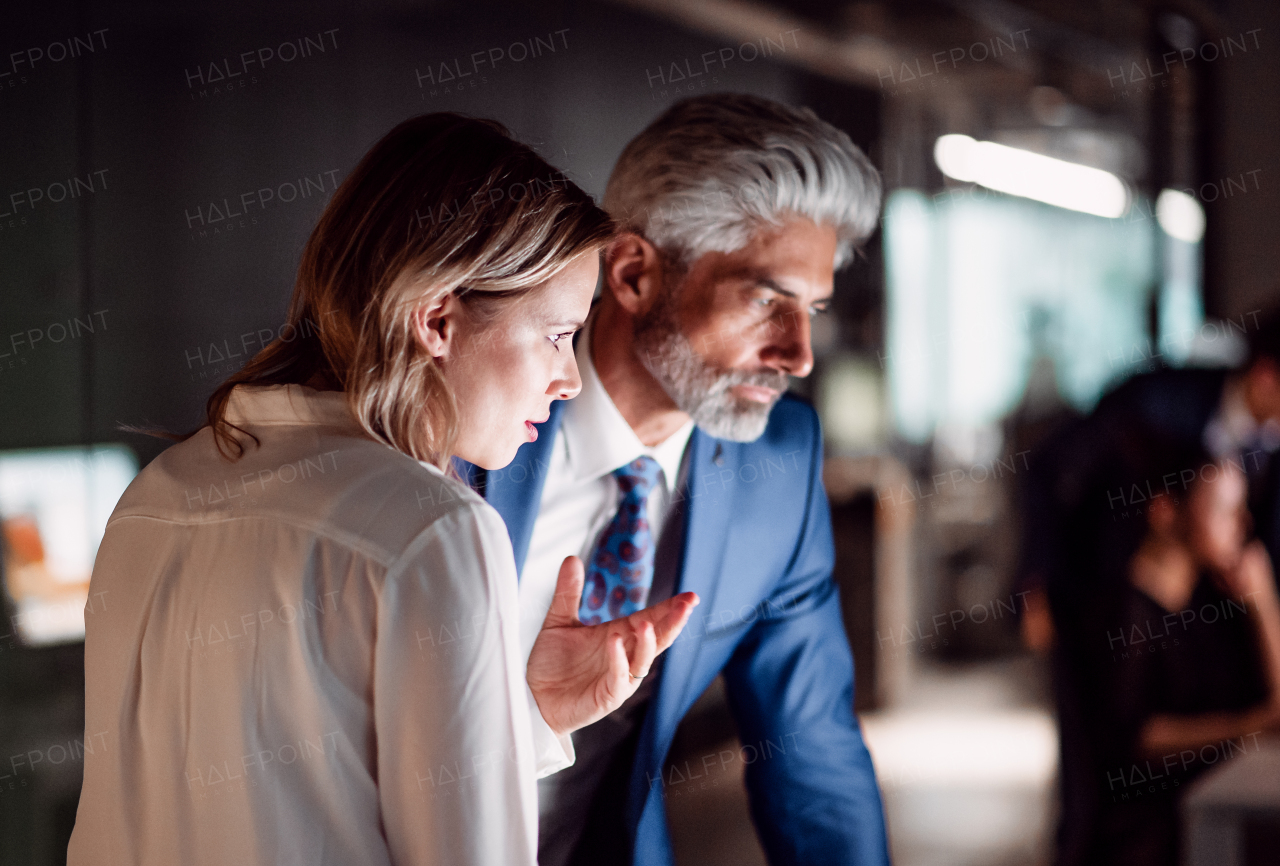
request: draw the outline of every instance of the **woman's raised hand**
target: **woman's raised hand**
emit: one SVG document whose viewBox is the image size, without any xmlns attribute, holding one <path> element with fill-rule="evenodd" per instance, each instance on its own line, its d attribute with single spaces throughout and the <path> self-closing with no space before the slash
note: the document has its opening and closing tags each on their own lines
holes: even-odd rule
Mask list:
<svg viewBox="0 0 1280 866">
<path fill-rule="evenodd" d="M 694 592 L 682 593 L 627 617 L 594 626 L 583 625 L 577 616 L 584 585 L 584 570 L 580 558 L 567 556 L 560 570 L 552 605 L 531 651 L 527 668 L 527 681 L 545 721 L 558 736 L 590 724 L 618 708 L 637 689 L 657 655 L 669 647 L 682 630 L 699 598 Z"/>
<path fill-rule="evenodd" d="M 1275 601 L 1276 589 L 1271 563 L 1265 547 L 1260 540 L 1255 539 L 1246 546 L 1236 566 L 1220 576 L 1214 575 L 1219 588 L 1229 596 L 1264 604 Z"/>
</svg>

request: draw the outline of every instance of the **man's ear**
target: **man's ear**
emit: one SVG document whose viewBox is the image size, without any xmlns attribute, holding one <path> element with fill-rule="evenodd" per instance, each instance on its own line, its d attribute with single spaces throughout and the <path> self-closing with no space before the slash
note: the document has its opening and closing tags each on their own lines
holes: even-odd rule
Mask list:
<svg viewBox="0 0 1280 866">
<path fill-rule="evenodd" d="M 443 358 L 449 355 L 451 350 L 455 350 L 458 337 L 458 319 L 462 312 L 457 296 L 451 291 L 444 295 L 420 306 L 411 313 L 412 330 L 419 344 L 434 358 Z"/>
<path fill-rule="evenodd" d="M 662 256 L 651 243 L 640 235 L 630 232 L 620 234 L 606 249 L 604 267 L 605 291 L 609 293 L 620 306 L 633 316 L 646 313 L 661 294 L 664 272 Z"/>
</svg>

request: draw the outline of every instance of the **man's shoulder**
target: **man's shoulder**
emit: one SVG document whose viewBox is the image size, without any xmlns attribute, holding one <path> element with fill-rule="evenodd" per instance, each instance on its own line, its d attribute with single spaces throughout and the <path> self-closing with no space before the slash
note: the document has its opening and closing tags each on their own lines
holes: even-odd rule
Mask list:
<svg viewBox="0 0 1280 866">
<path fill-rule="evenodd" d="M 758 438 L 745 443 L 721 439 L 716 439 L 717 448 L 736 455 L 731 459 L 743 468 L 755 464 L 766 466 L 781 463 L 792 469 L 804 469 L 803 475 L 808 475 L 812 462 L 822 454 L 822 429 L 818 421 L 818 414 L 808 400 L 793 394 L 783 394 L 769 414 L 769 422 Z"/>
<path fill-rule="evenodd" d="M 764 433 L 754 442 L 749 444 L 768 449 L 780 448 L 790 450 L 799 447 L 812 447 L 820 436 L 820 426 L 817 413 L 811 402 L 802 396 L 787 392 L 777 402 L 772 410 Z"/>
<path fill-rule="evenodd" d="M 817 420 L 817 413 L 811 401 L 806 397 L 791 391 L 787 391 L 783 394 L 775 405 L 770 418 L 771 424 L 778 416 L 791 417 L 800 417 Z"/>
</svg>

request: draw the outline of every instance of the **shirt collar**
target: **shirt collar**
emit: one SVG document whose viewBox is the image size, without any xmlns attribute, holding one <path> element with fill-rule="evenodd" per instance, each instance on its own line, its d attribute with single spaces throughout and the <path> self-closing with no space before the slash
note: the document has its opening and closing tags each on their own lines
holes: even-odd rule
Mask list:
<svg viewBox="0 0 1280 866">
<path fill-rule="evenodd" d="M 1239 451 L 1243 445 L 1255 437 L 1258 425 L 1248 409 L 1243 392 L 1243 382 L 1237 377 L 1229 377 L 1224 385 L 1218 408 L 1204 432 L 1204 443 L 1214 457 L 1223 457 Z"/>
<path fill-rule="evenodd" d="M 343 391 L 320 391 L 298 384 L 266 386 L 238 385 L 232 390 L 225 413 L 226 420 L 234 424 L 275 425 L 318 424 L 345 427 L 359 427 L 349 408 Z"/>
<path fill-rule="evenodd" d="M 1245 396 L 1245 382 L 1243 376 L 1238 375 L 1227 378 L 1218 410 L 1205 431 L 1204 440 L 1213 456 L 1233 454 L 1252 448 L 1259 448 L 1271 454 L 1280 448 L 1280 424 L 1269 418 L 1260 423 L 1249 408 Z"/>
<path fill-rule="evenodd" d="M 565 407 L 561 428 L 566 446 L 569 466 L 575 481 L 584 482 L 599 478 L 643 455 L 653 457 L 662 469 L 669 489 L 674 488 L 683 454 L 694 427 L 692 419 L 661 443 L 651 447 L 644 445 L 613 402 L 595 370 L 590 348 L 593 315 L 588 321 L 578 341 L 577 360 L 582 386 L 581 392 Z"/>
</svg>

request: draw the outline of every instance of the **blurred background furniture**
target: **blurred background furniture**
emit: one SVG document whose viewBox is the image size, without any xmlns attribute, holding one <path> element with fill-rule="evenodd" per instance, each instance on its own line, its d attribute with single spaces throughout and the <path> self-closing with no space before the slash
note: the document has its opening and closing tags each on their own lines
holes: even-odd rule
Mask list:
<svg viewBox="0 0 1280 866">
<path fill-rule="evenodd" d="M 1275 863 L 1280 855 L 1280 741 L 1263 739 L 1259 743 L 1253 738 L 1246 738 L 1246 752 L 1207 773 L 1193 784 L 1183 799 L 1185 866 L 1262 866 Z"/>
</svg>

